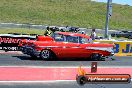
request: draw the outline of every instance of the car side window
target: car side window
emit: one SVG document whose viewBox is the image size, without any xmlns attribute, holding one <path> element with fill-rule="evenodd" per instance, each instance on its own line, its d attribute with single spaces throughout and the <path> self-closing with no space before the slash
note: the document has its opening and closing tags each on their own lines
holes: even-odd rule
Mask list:
<svg viewBox="0 0 132 88">
<path fill-rule="evenodd" d="M 89 40 L 86 38 L 79 37 L 79 43 L 83 43 L 81 44 L 85 43 L 89 43 Z"/>
<path fill-rule="evenodd" d="M 66 36 L 66 40 L 67 42 L 78 43 L 78 37 L 74 36 Z"/>
</svg>

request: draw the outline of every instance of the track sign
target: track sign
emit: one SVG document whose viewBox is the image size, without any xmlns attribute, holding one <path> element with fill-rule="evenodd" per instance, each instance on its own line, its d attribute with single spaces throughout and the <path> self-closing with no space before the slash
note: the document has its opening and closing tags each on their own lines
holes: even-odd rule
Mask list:
<svg viewBox="0 0 132 88">
<path fill-rule="evenodd" d="M 93 73 L 97 72 L 97 62 L 92 62 L 91 65 L 91 73 Z"/>
</svg>

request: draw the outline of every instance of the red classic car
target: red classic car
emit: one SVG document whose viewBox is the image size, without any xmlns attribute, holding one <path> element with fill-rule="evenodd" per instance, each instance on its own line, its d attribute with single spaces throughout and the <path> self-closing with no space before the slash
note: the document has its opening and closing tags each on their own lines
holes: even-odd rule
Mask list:
<svg viewBox="0 0 132 88">
<path fill-rule="evenodd" d="M 25 54 L 27 54 L 34 57 L 34 56 L 40 58 L 44 60 L 52 60 L 65 58 L 69 59 L 68 58 L 72 59 L 73 58 L 86 58 L 94 60 L 102 60 L 99 58 L 104 57 L 108 57 L 114 55 L 114 51 L 113 51 L 114 46 L 115 45 L 111 44 L 95 43 L 91 42 L 89 36 L 87 36 L 83 34 L 76 33 L 62 32 L 56 32 L 49 36 L 38 36 L 36 40 L 32 40 L 24 41 L 24 44 L 22 44 L 22 52 Z"/>
</svg>

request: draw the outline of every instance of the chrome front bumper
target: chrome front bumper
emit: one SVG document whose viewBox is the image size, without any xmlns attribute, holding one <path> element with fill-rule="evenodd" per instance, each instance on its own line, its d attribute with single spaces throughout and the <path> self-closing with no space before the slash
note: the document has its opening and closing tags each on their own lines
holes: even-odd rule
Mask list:
<svg viewBox="0 0 132 88">
<path fill-rule="evenodd" d="M 110 52 L 111 53 L 110 56 L 114 56 L 115 53 L 113 48 Z"/>
<path fill-rule="evenodd" d="M 114 56 L 115 53 L 112 52 L 110 55 L 110 56 Z"/>
</svg>

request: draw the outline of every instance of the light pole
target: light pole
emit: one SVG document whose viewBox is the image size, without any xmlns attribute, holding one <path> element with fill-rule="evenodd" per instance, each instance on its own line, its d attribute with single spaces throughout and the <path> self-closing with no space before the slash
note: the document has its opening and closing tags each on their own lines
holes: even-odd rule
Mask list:
<svg viewBox="0 0 132 88">
<path fill-rule="evenodd" d="M 108 0 L 107 3 L 107 8 L 106 17 L 105 30 L 105 38 L 108 38 L 108 31 L 109 25 L 108 27 L 109 21 L 109 17 L 112 16 L 112 0 Z"/>
</svg>

